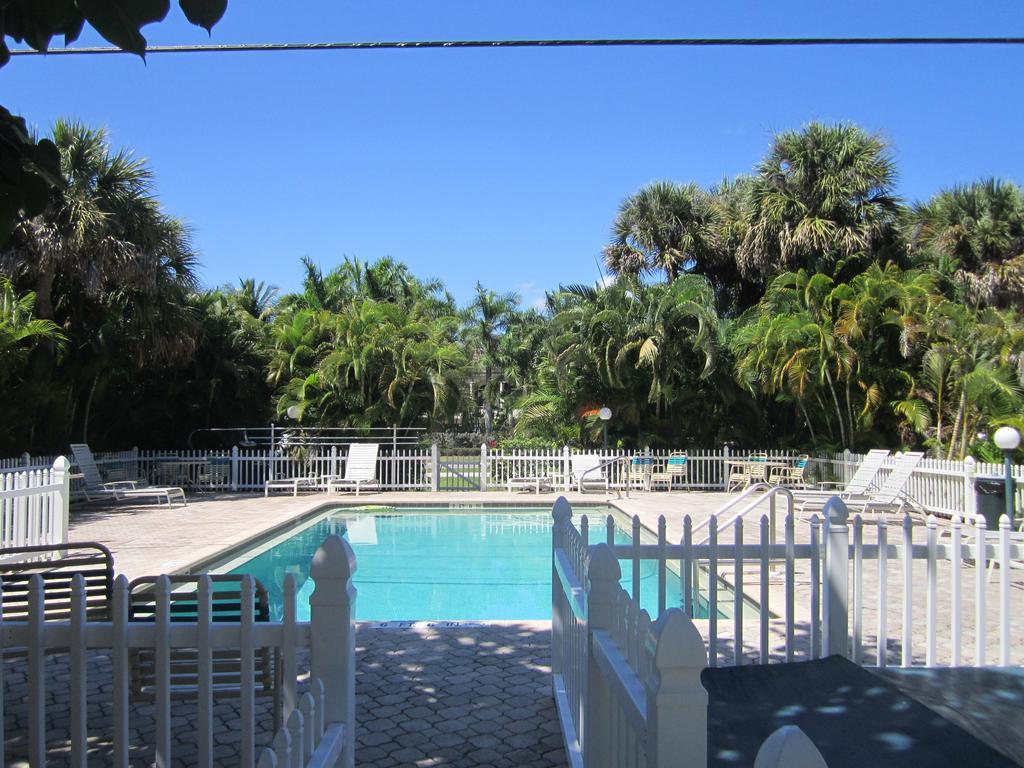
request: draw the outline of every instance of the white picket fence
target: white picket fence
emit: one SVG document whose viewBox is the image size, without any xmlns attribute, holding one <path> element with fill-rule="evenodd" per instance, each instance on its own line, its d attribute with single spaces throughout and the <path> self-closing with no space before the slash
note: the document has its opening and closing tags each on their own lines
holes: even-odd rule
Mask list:
<svg viewBox="0 0 1024 768">
<path fill-rule="evenodd" d="M 281 696 L 284 719 L 293 728 L 305 717 L 312 725 L 297 729 L 298 744 L 292 743 L 290 755 L 309 755 L 304 765 L 353 767 L 354 763 L 354 628 L 352 619 L 355 593 L 351 578 L 355 568 L 355 556 L 346 541 L 335 535 L 328 537 L 313 557 L 310 574 L 317 586 L 310 598 L 311 621 L 296 621 L 296 585 L 291 573 L 284 578 L 284 618 L 278 622 L 255 622 L 253 578 L 243 577 L 239 621 L 214 621 L 211 579 L 204 575 L 198 582 L 198 618 L 195 622 L 172 619 L 170 580 L 164 575 L 156 580 L 154 621 L 129 621 L 129 586 L 123 574 L 114 583 L 110 622 L 91 621 L 87 618 L 85 584 L 80 574 L 73 578 L 70 621 L 44 621 L 44 583 L 38 574 L 30 581 L 28 614 L 25 621 L 0 621 L 0 654 L 16 649 L 27 654 L 28 763 L 37 768 L 47 765 L 47 714 L 70 720 L 70 766 L 86 768 L 90 741 L 105 726 L 88 724 L 88 652 L 109 652 L 112 660 L 113 723 L 111 764 L 119 768 L 129 766 L 129 749 L 141 746 L 132 741 L 130 686 L 132 657 L 141 649 L 148 649 L 155 657 L 155 742 L 152 746 L 156 767 L 172 765 L 172 689 L 180 680 L 172 678 L 172 658 L 179 649 L 193 649 L 197 659 L 195 670 L 198 711 L 198 763 L 204 768 L 213 767 L 215 741 L 213 707 L 216 652 L 231 649 L 250 662 L 239 664 L 240 766 L 256 766 L 256 716 L 254 663 L 256 648 L 279 649 Z M 70 699 L 65 707 L 55 706 L 46 670 L 48 653 L 69 653 Z M 310 678 L 324 682 L 309 699 L 297 697 L 297 650 L 310 649 Z M 4 754 L 4 733 L 0 732 L 0 754 Z M 10 711 L 13 702 L 3 701 L 3 711 Z M 3 682 L 4 665 L 0 665 L 0 689 Z"/>
<path fill-rule="evenodd" d="M 70 480 L 69 462 L 63 457 L 57 457 L 49 468 L 0 473 L 0 548 L 19 547 L 65 543 L 67 539 L 69 522 Z"/>
<path fill-rule="evenodd" d="M 196 451 L 135 449 L 95 454 L 100 470 L 111 480 L 143 478 L 155 483 L 186 484 L 213 491 L 262 491 L 266 479 L 314 475 L 322 477 L 344 475 L 345 450 L 336 446 L 315 448 L 300 459 L 280 450 L 273 452 L 266 448 Z M 493 450 L 482 444 L 479 453 L 480 491 L 507 489 L 509 478 L 544 477 L 557 489 L 570 490 L 572 456 L 584 453 L 601 456 L 610 487 L 620 489 L 627 487 L 630 458 L 648 457 L 656 464 L 666 461 L 672 450 L 636 450 L 582 451 L 564 447 L 560 450 Z M 975 516 L 974 479 L 979 476 L 1003 477 L 1003 465 L 977 463 L 969 458 L 965 461 L 925 459 L 918 465 L 906 487 L 906 495 L 917 510 L 950 518 L 957 514 L 967 521 Z M 383 445 L 376 470 L 382 490 L 453 491 L 442 481 L 443 469 L 439 447 L 417 448 Z M 727 447 L 688 450 L 686 489 L 720 491 L 725 489 L 729 462 L 743 459 L 755 453 L 766 453 L 770 459 L 791 458 L 795 452 L 779 450 L 743 451 Z M 848 452 L 815 456 L 807 469 L 812 480 L 848 480 L 864 456 Z M 0 460 L 0 476 L 50 469 L 57 457 L 27 456 Z M 1024 509 L 1024 464 L 1013 466 L 1017 509 Z M 879 473 L 881 481 L 896 463 L 891 458 Z M 70 484 L 73 498 L 80 493 L 81 479 Z M 71 473 L 78 473 L 72 461 Z"/>
<path fill-rule="evenodd" d="M 341 723 L 327 723 L 325 719 L 326 698 L 323 684 L 319 678 L 313 678 L 310 682 L 310 690 L 303 695 L 297 708 L 291 712 L 282 728 L 275 735 L 272 745 L 261 752 L 256 768 L 328 768 L 337 765 L 345 745 L 345 729 Z"/>
<path fill-rule="evenodd" d="M 553 688 L 568 759 L 572 768 L 703 768 L 708 764 L 707 694 L 700 677 L 709 660 L 703 639 L 693 621 L 678 607 L 669 608 L 654 621 L 620 585 L 621 571 L 614 548 L 605 543 L 589 546 L 585 529 L 576 529 L 569 504 L 562 497 L 553 506 L 552 607 L 552 654 Z M 805 768 L 826 765 L 813 744 L 797 728 L 782 728 L 765 741 L 755 761 L 755 768 Z"/>
</svg>

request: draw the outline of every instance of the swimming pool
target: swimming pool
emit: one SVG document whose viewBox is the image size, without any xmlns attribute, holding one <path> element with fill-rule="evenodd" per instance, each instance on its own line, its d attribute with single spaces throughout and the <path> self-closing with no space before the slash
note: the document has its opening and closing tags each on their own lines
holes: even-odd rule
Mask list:
<svg viewBox="0 0 1024 768">
<path fill-rule="evenodd" d="M 551 615 L 551 511 L 535 507 L 458 509 L 377 507 L 357 511 L 350 508 L 333 510 L 291 531 L 255 546 L 213 569 L 220 572 L 247 573 L 259 579 L 269 592 L 272 616 L 280 617 L 284 576 L 293 573 L 298 587 L 298 619 L 309 619 L 309 598 L 315 586 L 309 576 L 310 559 L 325 537 L 334 532 L 347 538 L 359 563 L 353 580 L 358 592 L 355 613 L 357 620 L 386 621 L 547 620 Z M 654 561 L 641 565 L 641 602 L 653 617 L 657 612 L 657 579 Z M 667 605 L 681 605 L 679 577 L 668 574 Z M 631 562 L 621 560 L 623 588 L 631 589 Z M 594 519 L 606 516 L 608 508 L 575 510 Z M 616 527 L 616 543 L 631 543 L 629 532 Z M 706 616 L 706 601 L 698 599 L 699 608 Z"/>
</svg>

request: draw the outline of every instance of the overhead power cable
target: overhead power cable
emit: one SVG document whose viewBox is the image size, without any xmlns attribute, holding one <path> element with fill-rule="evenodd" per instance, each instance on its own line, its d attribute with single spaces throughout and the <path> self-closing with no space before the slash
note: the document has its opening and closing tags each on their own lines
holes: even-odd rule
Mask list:
<svg viewBox="0 0 1024 768">
<path fill-rule="evenodd" d="M 561 48 L 606 47 L 761 47 L 846 46 L 954 46 L 1024 45 L 1024 37 L 970 37 L 944 36 L 940 37 L 796 37 L 774 38 L 640 38 L 483 40 L 403 41 L 363 41 L 308 43 L 258 43 L 190 45 L 155 45 L 147 48 L 147 54 L 192 53 L 258 53 L 263 52 L 406 49 Z M 45 53 L 29 49 L 11 50 L 13 56 L 122 54 L 127 52 L 115 47 L 54 48 Z"/>
</svg>

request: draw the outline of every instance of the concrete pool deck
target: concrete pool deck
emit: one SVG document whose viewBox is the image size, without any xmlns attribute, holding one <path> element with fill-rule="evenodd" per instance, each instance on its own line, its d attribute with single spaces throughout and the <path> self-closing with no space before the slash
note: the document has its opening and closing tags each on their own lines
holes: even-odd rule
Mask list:
<svg viewBox="0 0 1024 768">
<path fill-rule="evenodd" d="M 668 543 L 680 541 L 684 515 L 690 515 L 695 525 L 715 513 L 733 495 L 717 492 L 632 493 L 628 499 L 614 493 L 531 493 L 485 492 L 389 492 L 339 495 L 313 494 L 303 496 L 227 494 L 193 495 L 188 505 L 169 509 L 151 504 L 83 505 L 72 506 L 71 541 L 99 541 L 112 549 L 116 571 L 129 577 L 186 571 L 191 566 L 208 562 L 220 553 L 258 539 L 331 506 L 396 505 L 462 507 L 484 504 L 549 507 L 562 494 L 576 507 L 610 504 L 627 515 L 637 515 L 646 529 L 655 532 L 659 515 L 665 515 Z M 895 557 L 888 562 L 888 663 L 900 663 L 902 563 Z M 865 560 L 863 615 L 866 660 L 874 664 L 874 634 L 877 623 L 877 566 Z M 769 578 L 769 608 L 774 615 L 771 625 L 771 656 L 778 658 L 784 648 L 784 581 L 774 567 Z M 914 561 L 913 636 L 923 638 L 927 619 L 924 560 Z M 974 586 L 965 580 L 961 600 L 965 664 L 973 663 Z M 796 622 L 806 626 L 810 592 L 806 561 L 799 561 L 796 570 Z M 1024 611 L 1011 611 L 1011 663 L 1024 665 Z M 951 573 L 949 568 L 937 569 L 937 615 L 950 616 Z M 1000 612 L 990 609 L 987 614 L 986 655 L 990 664 L 998 658 Z M 744 628 L 744 653 L 756 658 L 759 650 L 754 644 L 759 637 L 756 611 L 749 611 L 749 628 Z M 718 628 L 723 660 L 731 656 L 732 620 L 722 620 Z M 759 574 L 755 563 L 744 568 L 744 592 L 750 597 L 757 597 Z M 1018 605 L 1024 590 L 1024 569 L 1011 569 L 1011 604 Z M 745 517 L 744 540 L 749 543 L 759 542 L 758 510 Z M 936 662 L 948 663 L 952 656 L 950 632 L 939 633 Z M 990 607 L 999 606 L 999 578 L 987 582 L 986 599 Z M 796 543 L 809 543 L 811 528 L 805 521 L 795 525 Z M 924 543 L 924 515 L 913 515 L 915 542 Z M 890 516 L 889 535 L 891 544 L 900 540 L 899 521 Z M 591 542 L 601 541 L 603 526 L 599 520 L 591 520 Z M 735 578 L 728 563 L 720 563 L 720 576 L 731 584 Z M 864 543 L 875 543 L 875 525 L 864 525 Z M 731 543 L 733 534 L 729 531 L 720 534 L 720 543 Z M 915 660 L 923 661 L 924 647 L 913 648 Z M 783 514 L 781 506 L 777 520 L 781 538 Z M 948 521 L 939 519 L 939 527 L 948 527 Z"/>
</svg>

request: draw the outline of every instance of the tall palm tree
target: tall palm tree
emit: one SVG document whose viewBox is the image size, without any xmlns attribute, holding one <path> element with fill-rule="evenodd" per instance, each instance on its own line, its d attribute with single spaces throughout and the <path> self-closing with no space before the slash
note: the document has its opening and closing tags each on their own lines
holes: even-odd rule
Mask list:
<svg viewBox="0 0 1024 768">
<path fill-rule="evenodd" d="M 751 192 L 750 227 L 737 255 L 742 272 L 749 278 L 767 279 L 782 271 L 804 269 L 812 273 L 822 271 L 837 278 L 853 263 L 873 260 L 892 238 L 899 202 L 893 191 L 897 171 L 884 140 L 853 125 L 811 123 L 802 130 L 776 134 L 766 158 L 759 164 Z"/>
<path fill-rule="evenodd" d="M 925 259 L 962 286 L 966 297 L 974 306 L 1015 307 L 1024 302 L 1024 191 L 1017 185 L 995 179 L 989 179 L 942 191 L 926 203 L 913 206 L 910 217 L 913 227 L 911 238 L 912 247 Z"/>
<path fill-rule="evenodd" d="M 653 272 L 663 272 L 669 281 L 715 258 L 712 224 L 714 215 L 710 196 L 693 182 L 682 185 L 666 181 L 656 181 L 642 188 L 636 193 L 623 201 L 612 227 L 612 241 L 604 248 L 605 265 L 613 274 L 637 276 Z"/>
<path fill-rule="evenodd" d="M 112 150 L 105 129 L 91 129 L 79 123 L 57 120 L 51 133 L 59 154 L 65 185 L 54 190 L 45 213 L 20 225 L 5 248 L 2 259 L 9 273 L 27 275 L 34 283 L 39 317 L 54 319 L 56 310 L 54 292 L 57 279 L 63 281 L 62 294 L 77 290 L 94 299 L 110 288 L 150 293 L 167 287 L 168 282 L 187 292 L 197 287 L 194 275 L 195 255 L 188 240 L 188 231 L 180 221 L 166 215 L 152 192 L 152 174 L 143 161 L 124 150 Z"/>
<path fill-rule="evenodd" d="M 52 439 L 59 445 L 78 424 L 82 438 L 86 435 L 95 400 L 113 379 L 129 371 L 184 359 L 194 348 L 197 327 L 195 314 L 187 299 L 196 288 L 195 257 L 186 225 L 164 212 L 152 189 L 152 174 L 143 161 L 125 151 L 112 149 L 105 131 L 58 120 L 51 129 L 65 182 L 54 189 L 44 213 L 19 225 L 0 254 L 0 269 L 35 289 L 37 315 L 55 321 L 74 341 L 60 364 L 60 376 L 51 370 L 58 364 L 50 348 L 50 377 L 67 383 L 59 399 L 67 410 L 60 420 L 64 433 Z"/>
<path fill-rule="evenodd" d="M 467 310 L 467 324 L 465 335 L 472 356 L 481 375 L 481 393 L 484 434 L 489 436 L 493 430 L 495 409 L 500 398 L 500 380 L 497 375 L 503 368 L 500 352 L 501 338 L 516 317 L 520 298 L 512 293 L 500 294 L 487 289 L 479 282 L 475 285 L 475 294 Z"/>
</svg>

